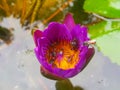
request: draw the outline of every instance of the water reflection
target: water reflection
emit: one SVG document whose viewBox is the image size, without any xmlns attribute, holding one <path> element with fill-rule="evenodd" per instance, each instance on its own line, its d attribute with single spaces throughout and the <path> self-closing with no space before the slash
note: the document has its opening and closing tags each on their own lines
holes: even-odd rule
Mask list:
<svg viewBox="0 0 120 90">
<path fill-rule="evenodd" d="M 56 89 L 57 90 L 85 90 L 80 86 L 73 86 L 73 85 L 69 79 L 67 79 L 63 80 L 57 81 L 55 85 Z"/>
</svg>

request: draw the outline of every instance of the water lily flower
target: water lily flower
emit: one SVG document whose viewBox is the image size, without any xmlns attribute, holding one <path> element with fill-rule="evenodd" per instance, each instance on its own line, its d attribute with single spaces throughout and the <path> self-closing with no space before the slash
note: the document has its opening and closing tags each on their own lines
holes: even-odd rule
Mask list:
<svg viewBox="0 0 120 90">
<path fill-rule="evenodd" d="M 93 47 L 89 47 L 90 41 L 88 40 L 90 40 L 88 36 L 87 27 L 83 26 L 82 26 L 79 24 L 75 24 L 74 20 L 71 14 L 69 12 L 65 17 L 65 18 L 62 24 L 57 22 L 51 22 L 48 26 L 43 32 L 39 30 L 36 30 L 33 35 L 34 35 L 34 40 L 36 45 L 35 52 L 37 58 L 41 65 L 41 73 L 45 75 L 50 75 L 50 78 L 61 78 L 63 79 L 72 77 L 76 75 L 83 70 L 86 65 L 87 65 L 94 53 L 94 49 Z"/>
</svg>

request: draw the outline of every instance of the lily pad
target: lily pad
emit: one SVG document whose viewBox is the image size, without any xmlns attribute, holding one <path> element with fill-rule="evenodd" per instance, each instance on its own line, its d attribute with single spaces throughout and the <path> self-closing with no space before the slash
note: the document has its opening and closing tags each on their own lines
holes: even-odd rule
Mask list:
<svg viewBox="0 0 120 90">
<path fill-rule="evenodd" d="M 84 4 L 84 9 L 88 12 L 96 13 L 106 17 L 113 18 L 120 18 L 120 0 L 96 0 L 98 1 L 92 0 L 86 0 Z"/>
<path fill-rule="evenodd" d="M 100 23 L 92 26 L 89 26 L 89 32 L 92 39 L 96 39 L 97 43 L 97 45 L 102 53 L 106 56 L 108 56 L 113 63 L 118 63 L 116 64 L 120 65 L 120 20 L 119 22 L 115 21 L 117 22 L 109 21 L 104 21 Z"/>
</svg>

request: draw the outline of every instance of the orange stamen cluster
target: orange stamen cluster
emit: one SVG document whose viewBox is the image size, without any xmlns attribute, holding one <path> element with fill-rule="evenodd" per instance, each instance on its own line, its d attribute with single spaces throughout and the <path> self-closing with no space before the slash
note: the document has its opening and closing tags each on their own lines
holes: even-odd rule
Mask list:
<svg viewBox="0 0 120 90">
<path fill-rule="evenodd" d="M 71 69 L 75 67 L 79 60 L 79 56 L 80 52 L 77 47 L 77 43 L 76 45 L 77 42 L 73 41 L 74 42 L 62 41 L 60 42 L 56 42 L 54 43 L 50 46 L 49 47 L 47 51 L 46 58 L 47 58 L 47 62 L 51 64 L 52 64 L 53 68 L 54 67 L 60 68 L 66 70 Z"/>
</svg>

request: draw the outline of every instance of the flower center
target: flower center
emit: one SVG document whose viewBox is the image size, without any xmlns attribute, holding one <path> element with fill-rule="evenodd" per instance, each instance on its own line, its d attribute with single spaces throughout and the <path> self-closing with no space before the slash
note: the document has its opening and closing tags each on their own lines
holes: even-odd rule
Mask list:
<svg viewBox="0 0 120 90">
<path fill-rule="evenodd" d="M 62 41 L 60 42 L 56 42 L 54 43 L 50 46 L 49 47 L 47 51 L 46 58 L 47 58 L 47 62 L 50 64 L 52 64 L 53 68 L 54 67 L 60 68 L 66 70 L 74 68 L 76 64 L 77 64 L 79 60 L 79 56 L 80 52 L 78 49 L 78 46 L 76 41 L 72 41 L 70 42 L 66 41 Z"/>
</svg>

